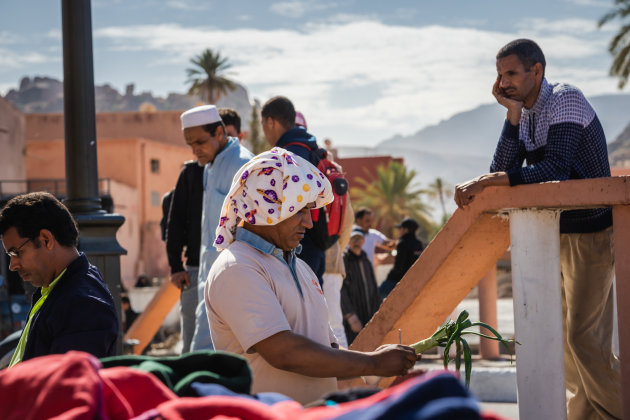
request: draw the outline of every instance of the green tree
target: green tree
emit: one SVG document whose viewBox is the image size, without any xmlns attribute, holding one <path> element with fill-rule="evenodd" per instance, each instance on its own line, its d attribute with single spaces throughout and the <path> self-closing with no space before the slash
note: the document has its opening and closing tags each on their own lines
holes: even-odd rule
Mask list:
<svg viewBox="0 0 630 420">
<path fill-rule="evenodd" d="M 377 180 L 372 183 L 363 178 L 357 178 L 358 186 L 351 187 L 352 208 L 366 207 L 371 209 L 375 216 L 377 226 L 386 234 L 391 237 L 394 225 L 401 221 L 405 217 L 412 217 L 419 223 L 421 231 L 420 235 L 424 240 L 428 239 L 429 232 L 433 231 L 433 224 L 428 217 L 430 207 L 423 203 L 421 195 L 427 192 L 418 188 L 414 183 L 414 179 L 417 174 L 415 170 L 408 170 L 402 163 L 391 161 L 388 166 L 380 165 L 376 167 Z"/>
<path fill-rule="evenodd" d="M 186 69 L 188 80 L 185 82 L 191 84 L 188 93 L 190 95 L 199 95 L 206 103 L 213 104 L 222 96 L 236 89 L 236 83 L 229 79 L 226 75 L 225 71 L 231 67 L 226 57 L 221 57 L 220 53 L 215 53 L 210 49 L 206 49 L 200 54 L 189 61 L 197 67 Z"/>
<path fill-rule="evenodd" d="M 618 87 L 621 89 L 626 85 L 630 72 L 630 22 L 622 25 L 611 41 L 608 48 L 609 52 L 613 55 L 613 62 L 610 68 L 610 75 L 619 77 Z M 627 19 L 630 14 L 630 0 L 614 0 L 615 5 L 614 9 L 602 17 L 599 21 L 600 27 L 612 20 L 617 18 L 622 19 Z"/>
<path fill-rule="evenodd" d="M 449 217 L 449 215 L 446 210 L 446 199 L 453 197 L 453 186 L 443 180 L 442 178 L 438 177 L 428 186 L 427 194 L 431 199 L 439 201 L 442 211 L 441 225 L 445 224 Z"/>
<path fill-rule="evenodd" d="M 251 119 L 249 126 L 250 130 L 249 131 L 248 141 L 250 145 L 252 153 L 257 155 L 269 149 L 269 145 L 266 140 L 264 136 L 261 136 L 261 124 L 260 117 L 259 104 L 256 100 L 252 108 Z"/>
</svg>

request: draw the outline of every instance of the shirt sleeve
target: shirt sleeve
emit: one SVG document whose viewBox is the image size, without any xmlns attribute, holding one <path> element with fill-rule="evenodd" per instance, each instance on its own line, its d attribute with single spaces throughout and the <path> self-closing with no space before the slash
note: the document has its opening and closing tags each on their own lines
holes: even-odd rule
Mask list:
<svg viewBox="0 0 630 420">
<path fill-rule="evenodd" d="M 371 232 L 375 234 L 375 238 L 376 238 L 375 242 L 377 245 L 381 245 L 382 243 L 388 239 L 383 233 L 375 229 L 371 229 Z"/>
<path fill-rule="evenodd" d="M 490 168 L 490 172 L 502 172 L 521 167 L 525 158 L 525 148 L 523 143 L 519 141 L 519 125 L 513 126 L 506 118 Z"/>
<path fill-rule="evenodd" d="M 270 282 L 265 278 L 265 274 L 250 266 L 244 265 L 231 265 L 225 269 L 212 280 L 206 302 L 207 307 L 223 322 L 227 324 L 243 349 L 248 352 L 257 343 L 279 332 L 292 330 Z"/>
</svg>

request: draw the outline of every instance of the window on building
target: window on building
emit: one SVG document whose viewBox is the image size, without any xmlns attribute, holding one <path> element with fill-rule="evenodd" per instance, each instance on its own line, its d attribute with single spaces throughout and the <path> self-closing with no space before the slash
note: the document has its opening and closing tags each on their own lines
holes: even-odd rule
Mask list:
<svg viewBox="0 0 630 420">
<path fill-rule="evenodd" d="M 160 172 L 160 163 L 159 159 L 151 159 L 150 164 L 152 173 L 159 174 Z"/>
<path fill-rule="evenodd" d="M 161 206 L 161 200 L 160 193 L 156 191 L 151 191 L 151 205 L 154 206 Z"/>
</svg>

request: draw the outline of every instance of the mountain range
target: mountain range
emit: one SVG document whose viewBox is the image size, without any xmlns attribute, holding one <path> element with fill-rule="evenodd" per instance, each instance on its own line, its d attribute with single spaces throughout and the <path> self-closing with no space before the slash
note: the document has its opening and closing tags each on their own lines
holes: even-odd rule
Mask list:
<svg viewBox="0 0 630 420">
<path fill-rule="evenodd" d="M 127 84 L 124 94 L 107 84 L 95 86 L 95 106 L 96 112 L 119 112 L 145 110 L 185 110 L 200 104 L 200 99 L 186 94 L 170 93 L 165 97 L 154 97 L 151 92 L 134 93 L 135 84 Z M 22 77 L 18 89 L 11 89 L 4 97 L 25 113 L 64 113 L 63 90 L 63 81 L 48 77 L 36 76 L 34 77 Z M 251 118 L 251 106 L 247 90 L 241 85 L 237 84 L 235 90 L 220 98 L 217 102 L 218 107 L 229 107 L 237 110 L 241 116 L 243 129 L 247 127 Z"/>
</svg>

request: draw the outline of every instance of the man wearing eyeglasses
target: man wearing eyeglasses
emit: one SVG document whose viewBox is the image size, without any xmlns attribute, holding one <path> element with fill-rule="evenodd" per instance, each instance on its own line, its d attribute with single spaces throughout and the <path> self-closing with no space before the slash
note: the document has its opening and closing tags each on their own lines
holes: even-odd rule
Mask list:
<svg viewBox="0 0 630 420">
<path fill-rule="evenodd" d="M 50 193 L 37 192 L 18 196 L 10 200 L 0 214 L 0 234 L 4 248 L 10 259 L 9 270 L 17 272 L 23 280 L 38 288 L 33 296 L 31 311 L 9 366 L 39 356 L 76 350 L 88 352 L 98 357 L 114 356 L 119 325 L 113 299 L 96 267 L 90 264 L 86 256 L 78 251 L 78 230 L 75 222 L 67 208 Z"/>
</svg>

